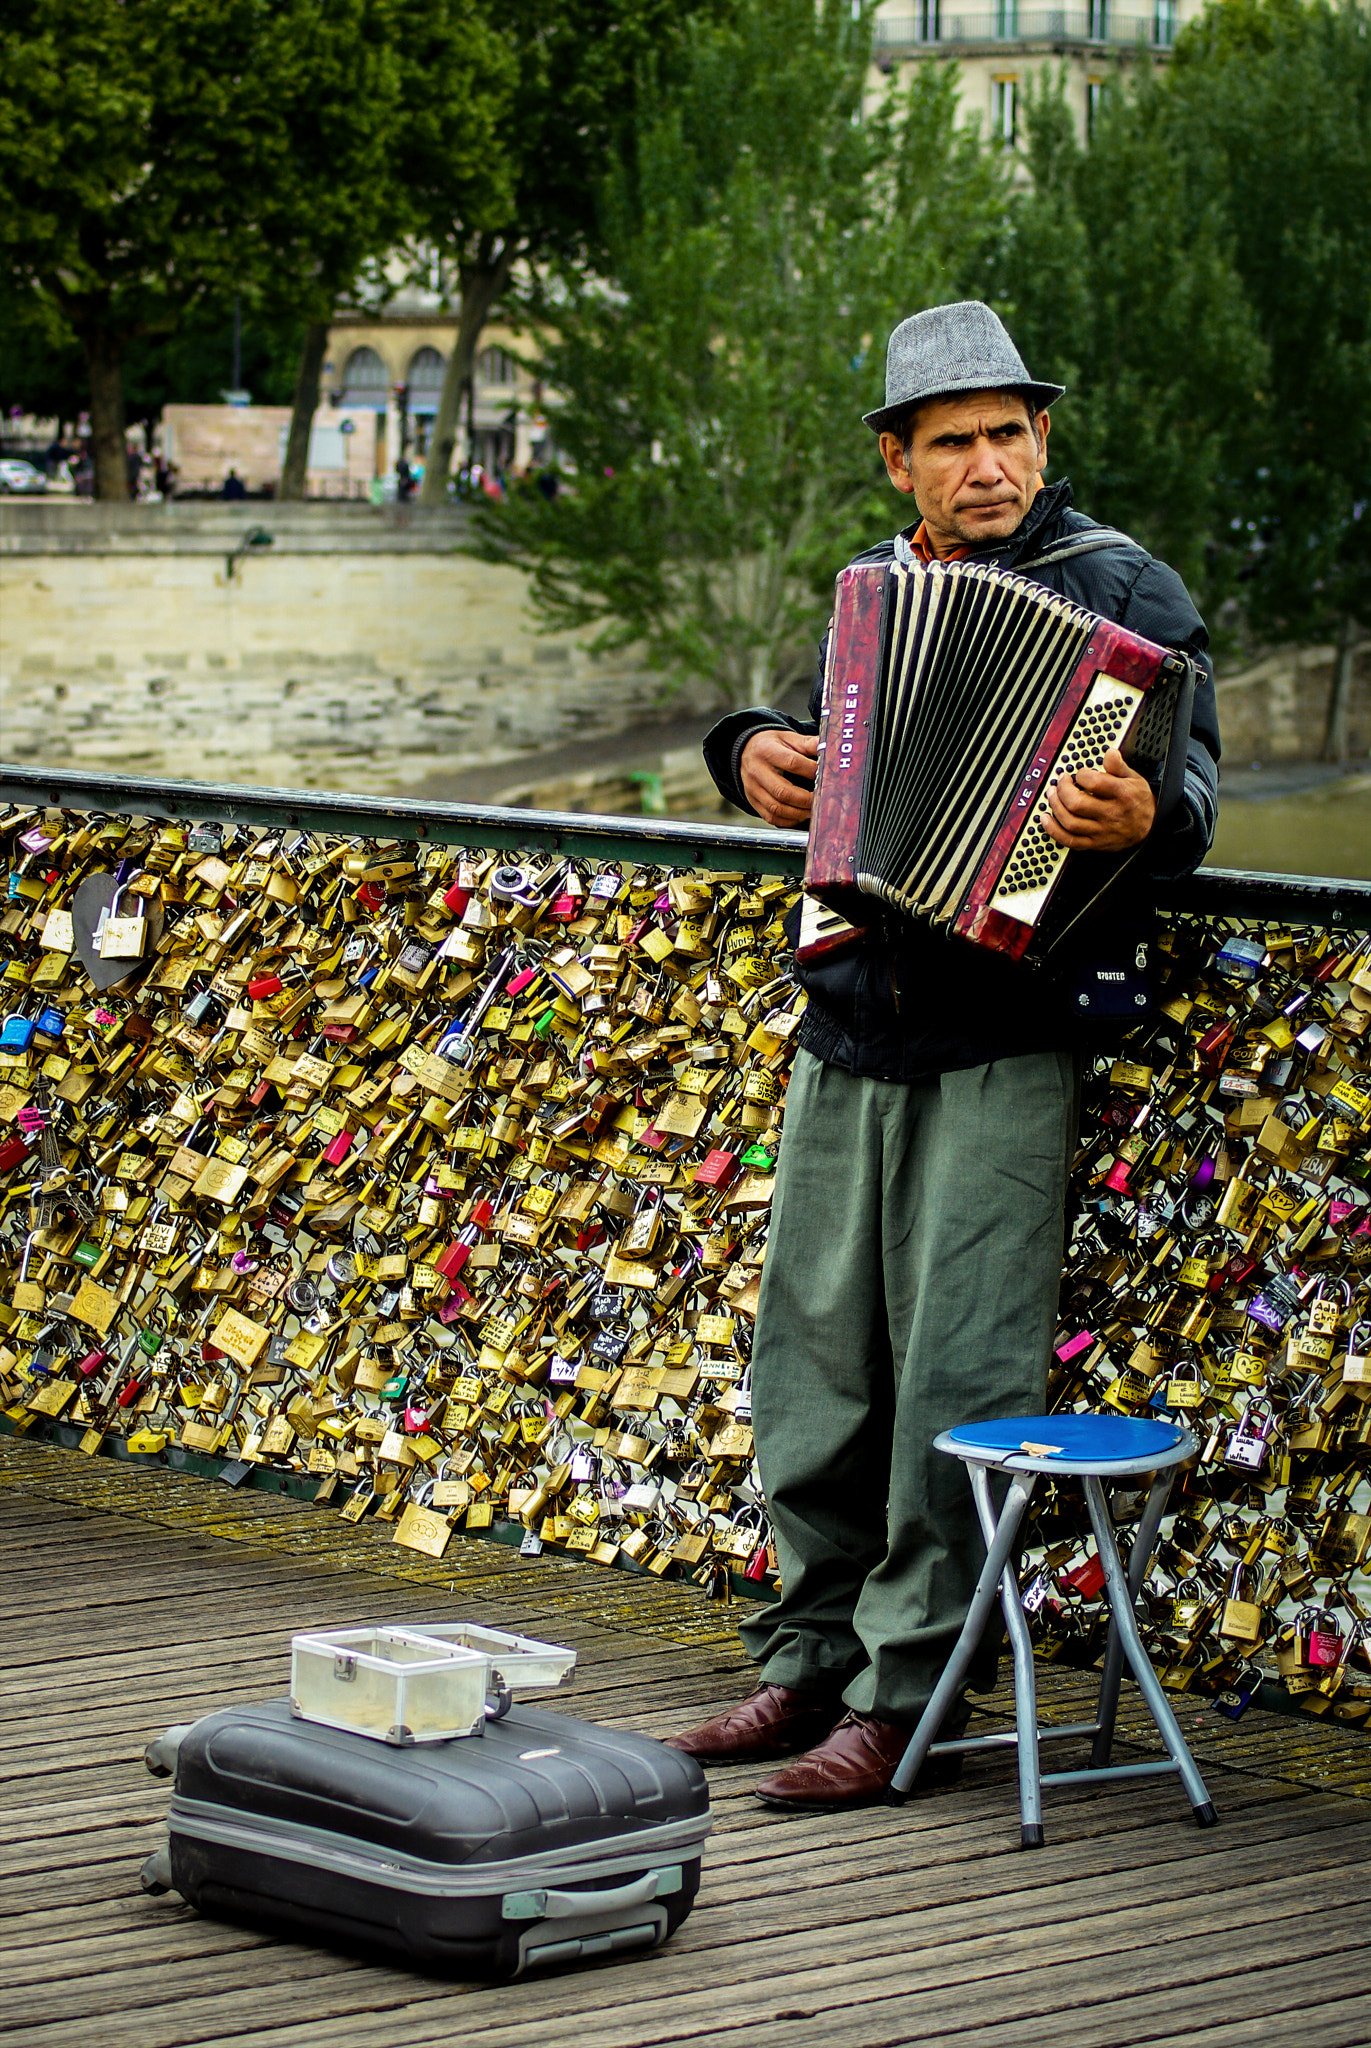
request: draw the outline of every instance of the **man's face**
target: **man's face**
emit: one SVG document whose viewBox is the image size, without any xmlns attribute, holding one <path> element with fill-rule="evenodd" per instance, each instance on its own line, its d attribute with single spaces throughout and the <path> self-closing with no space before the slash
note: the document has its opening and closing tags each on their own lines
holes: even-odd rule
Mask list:
<svg viewBox="0 0 1371 2048">
<path fill-rule="evenodd" d="M 1025 399 L 986 391 L 932 400 L 919 409 L 907 453 L 896 433 L 882 432 L 879 445 L 895 489 L 913 496 L 936 549 L 980 545 L 1009 536 L 1019 527 L 1038 488 L 1045 465 L 1049 418 L 1045 409 L 1034 418 Z"/>
</svg>

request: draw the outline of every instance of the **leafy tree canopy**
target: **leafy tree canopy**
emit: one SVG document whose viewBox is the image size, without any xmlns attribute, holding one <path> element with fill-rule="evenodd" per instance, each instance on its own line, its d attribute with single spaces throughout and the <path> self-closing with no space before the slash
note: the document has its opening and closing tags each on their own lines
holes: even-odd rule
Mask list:
<svg viewBox="0 0 1371 2048">
<path fill-rule="evenodd" d="M 309 316 L 368 255 L 378 254 L 407 224 L 393 164 L 408 105 L 438 103 L 462 114 L 461 137 L 448 136 L 457 156 L 479 156 L 490 137 L 485 77 L 507 83 L 501 44 L 470 0 L 9 0 L 0 88 L 0 267 L 15 320 L 59 345 L 74 336 L 85 355 L 99 492 L 124 495 L 122 361 L 133 337 L 171 332 L 198 304 L 232 297 Z M 447 67 L 422 76 L 411 65 L 414 42 L 440 34 Z"/>
<path fill-rule="evenodd" d="M 956 77 L 921 68 L 907 94 L 861 119 L 869 52 L 866 25 L 837 0 L 744 0 L 733 20 L 692 22 L 678 61 L 645 74 L 637 118 L 600 187 L 597 237 L 604 254 L 603 279 L 567 263 L 554 270 L 544 374 L 561 396 L 556 441 L 575 468 L 575 487 L 550 502 L 531 491 L 479 516 L 486 551 L 532 569 L 535 600 L 549 624 L 599 624 L 602 647 L 639 643 L 668 674 L 708 679 L 731 701 L 760 701 L 810 660 L 837 566 L 877 521 L 888 532 L 893 502 L 863 412 L 882 400 L 885 334 L 896 319 L 917 306 L 955 295 L 993 248 L 1005 206 L 1004 167 L 954 122 Z"/>
<path fill-rule="evenodd" d="M 638 83 L 649 74 L 649 56 L 670 54 L 696 18 L 727 19 L 733 0 L 556 0 L 501 0 L 498 22 L 514 64 L 516 83 L 499 116 L 489 152 L 459 175 L 443 135 L 433 124 L 407 124 L 402 139 L 407 183 L 415 196 L 422 248 L 441 252 L 455 278 L 460 323 L 431 437 L 422 492 L 426 503 L 444 499 L 454 449 L 458 411 L 488 316 L 522 275 L 537 284 L 533 266 L 604 259 L 598 243 L 598 195 L 606 165 L 630 138 Z"/>
</svg>

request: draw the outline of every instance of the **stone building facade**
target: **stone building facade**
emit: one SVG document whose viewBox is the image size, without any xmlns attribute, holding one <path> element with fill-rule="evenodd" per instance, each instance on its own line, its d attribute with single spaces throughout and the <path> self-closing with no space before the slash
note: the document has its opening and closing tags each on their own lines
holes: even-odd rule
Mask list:
<svg viewBox="0 0 1371 2048">
<path fill-rule="evenodd" d="M 1045 66 L 1065 68 L 1067 94 L 1082 142 L 1086 141 L 1109 86 L 1131 63 L 1166 61 L 1179 30 L 1201 12 L 1202 0 L 1079 0 L 1073 6 L 1048 6 L 1025 0 L 882 0 L 875 18 L 875 60 L 882 75 L 903 77 L 920 62 L 955 60 L 960 70 L 962 118 L 979 120 L 982 132 L 1011 147 L 1020 138 L 1023 98 L 1028 81 Z"/>
</svg>

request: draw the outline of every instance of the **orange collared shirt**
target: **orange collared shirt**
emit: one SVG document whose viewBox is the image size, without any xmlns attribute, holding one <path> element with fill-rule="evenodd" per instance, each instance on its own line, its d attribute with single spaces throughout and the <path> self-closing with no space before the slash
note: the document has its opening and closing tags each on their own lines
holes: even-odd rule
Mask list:
<svg viewBox="0 0 1371 2048">
<path fill-rule="evenodd" d="M 929 541 L 925 522 L 922 518 L 917 528 L 909 538 L 909 545 L 912 553 L 925 563 L 929 563 L 939 560 L 958 560 L 969 556 L 972 551 L 969 547 L 959 547 L 940 557 L 934 551 Z"/>
</svg>

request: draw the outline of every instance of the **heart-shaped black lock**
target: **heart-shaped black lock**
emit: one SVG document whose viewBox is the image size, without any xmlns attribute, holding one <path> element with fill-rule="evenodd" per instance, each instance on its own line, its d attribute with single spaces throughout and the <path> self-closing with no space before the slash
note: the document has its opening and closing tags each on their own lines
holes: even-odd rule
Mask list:
<svg viewBox="0 0 1371 2048">
<path fill-rule="evenodd" d="M 158 898 L 139 899 L 139 905 L 147 923 L 143 954 L 139 959 L 101 959 L 95 944 L 94 933 L 102 912 L 110 909 L 120 886 L 113 874 L 99 872 L 87 876 L 78 887 L 71 908 L 75 951 L 96 989 L 103 991 L 146 971 L 154 956 L 155 947 L 163 928 L 163 908 Z"/>
</svg>

